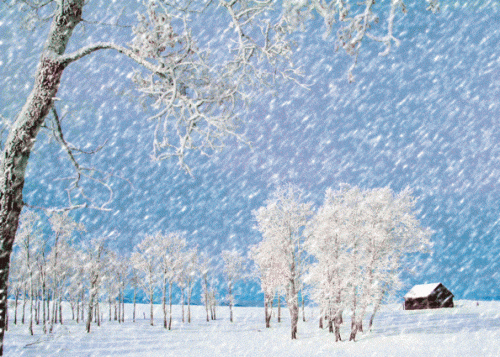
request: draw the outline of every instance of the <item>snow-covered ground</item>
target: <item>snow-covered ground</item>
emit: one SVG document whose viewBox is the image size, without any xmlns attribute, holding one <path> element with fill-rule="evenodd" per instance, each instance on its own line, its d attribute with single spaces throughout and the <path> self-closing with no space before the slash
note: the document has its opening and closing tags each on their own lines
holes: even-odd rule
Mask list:
<svg viewBox="0 0 500 357">
<path fill-rule="evenodd" d="M 36 326 L 35 335 L 30 336 L 26 325 L 13 325 L 12 320 L 5 338 L 5 356 L 191 356 L 358 356 L 454 356 L 500 356 L 500 302 L 492 302 L 458 301 L 453 309 L 414 311 L 403 311 L 400 305 L 387 305 L 377 314 L 372 332 L 360 334 L 357 341 L 335 343 L 332 335 L 326 330 L 319 330 L 316 309 L 306 308 L 306 322 L 299 321 L 299 340 L 290 340 L 288 313 L 283 309 L 284 320 L 278 324 L 274 318 L 271 329 L 264 329 L 263 308 L 255 307 L 236 307 L 234 323 L 229 322 L 228 307 L 219 307 L 217 321 L 206 322 L 203 306 L 193 306 L 193 320 L 191 324 L 180 322 L 180 307 L 175 306 L 173 331 L 163 329 L 161 307 L 156 305 L 155 316 L 155 326 L 150 326 L 147 318 L 148 305 L 138 305 L 138 319 L 135 323 L 131 322 L 131 305 L 126 305 L 126 322 L 122 324 L 106 320 L 107 305 L 101 307 L 106 316 L 100 328 L 94 325 L 90 334 L 85 333 L 84 324 L 71 321 L 71 312 L 66 308 L 64 325 L 57 325 L 53 334 L 43 335 L 40 326 Z M 348 339 L 349 321 L 346 317 L 342 333 L 344 339 Z"/>
</svg>

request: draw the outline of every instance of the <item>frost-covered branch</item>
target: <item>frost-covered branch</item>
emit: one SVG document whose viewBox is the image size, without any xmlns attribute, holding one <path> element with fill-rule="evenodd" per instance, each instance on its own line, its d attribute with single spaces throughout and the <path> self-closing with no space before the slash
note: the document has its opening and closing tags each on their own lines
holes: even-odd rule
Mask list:
<svg viewBox="0 0 500 357">
<path fill-rule="evenodd" d="M 156 66 L 132 50 L 122 46 L 109 42 L 101 42 L 92 44 L 82 48 L 72 53 L 61 56 L 60 61 L 66 66 L 82 58 L 100 50 L 111 49 L 116 51 L 130 58 L 143 67 L 152 72 L 161 75 L 163 74 L 163 70 L 160 66 Z"/>
<path fill-rule="evenodd" d="M 348 80 L 353 81 L 353 71 L 356 66 L 360 49 L 365 37 L 381 43 L 386 47 L 379 55 L 387 55 L 390 51 L 392 42 L 399 46 L 399 41 L 394 35 L 394 23 L 396 16 L 396 11 L 400 8 L 402 13 L 406 15 L 406 8 L 402 0 L 392 0 L 388 6 L 383 1 L 378 4 L 373 0 L 366 0 L 359 2 L 348 0 L 327 1 L 323 0 L 305 0 L 301 1 L 284 1 L 284 26 L 290 31 L 303 30 L 307 21 L 318 15 L 323 18 L 325 26 L 325 38 L 331 34 L 334 23 L 339 23 L 336 38 L 337 46 L 353 57 L 353 62 L 348 71 Z M 439 11 L 439 0 L 424 0 L 429 4 L 427 10 L 434 12 Z M 379 35 L 377 28 L 385 25 L 386 29 L 382 29 L 385 35 Z M 386 15 L 378 16 L 375 11 Z"/>
</svg>

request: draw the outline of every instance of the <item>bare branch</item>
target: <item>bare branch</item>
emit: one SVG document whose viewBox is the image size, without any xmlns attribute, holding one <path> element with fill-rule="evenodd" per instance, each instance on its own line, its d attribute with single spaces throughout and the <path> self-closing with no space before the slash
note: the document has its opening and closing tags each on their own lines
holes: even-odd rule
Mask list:
<svg viewBox="0 0 500 357">
<path fill-rule="evenodd" d="M 53 107 L 52 110 L 55 126 L 52 130 L 54 136 L 61 145 L 67 154 L 72 164 L 75 168 L 76 172 L 75 176 L 57 179 L 59 181 L 69 180 L 71 185 L 66 189 L 69 205 L 69 207 L 58 209 L 62 211 L 85 207 L 98 210 L 110 211 L 110 209 L 106 207 L 113 201 L 114 193 L 112 187 L 106 182 L 112 177 L 119 178 L 128 182 L 133 187 L 130 181 L 112 173 L 104 173 L 92 167 L 85 167 L 79 164 L 75 157 L 73 151 L 75 148 L 67 143 L 64 137 L 59 116 L 55 107 Z M 83 179 L 88 180 L 96 183 L 105 188 L 108 192 L 108 198 L 106 202 L 99 205 L 95 205 L 93 200 L 85 194 L 84 188 L 80 184 Z M 77 196 L 81 196 L 89 203 L 79 204 L 75 204 L 72 202 L 73 194 L 76 190 Z M 103 146 L 100 146 L 95 150 L 88 152 L 82 150 L 76 149 L 79 152 L 92 154 L 101 150 Z M 95 177 L 96 172 L 104 177 L 102 179 Z"/>
<path fill-rule="evenodd" d="M 157 74 L 162 74 L 163 72 L 161 66 L 156 66 L 139 55 L 135 52 L 122 46 L 113 43 L 107 42 L 100 42 L 82 48 L 72 53 L 61 56 L 60 60 L 62 64 L 67 65 L 95 52 L 99 50 L 108 49 L 112 49 L 116 51 L 125 55 L 133 60 L 150 71 Z"/>
</svg>

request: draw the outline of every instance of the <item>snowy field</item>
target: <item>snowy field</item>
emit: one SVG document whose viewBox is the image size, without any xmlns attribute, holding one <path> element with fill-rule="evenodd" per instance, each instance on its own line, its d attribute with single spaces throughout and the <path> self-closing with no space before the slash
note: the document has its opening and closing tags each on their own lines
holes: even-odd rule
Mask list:
<svg viewBox="0 0 500 357">
<path fill-rule="evenodd" d="M 206 322 L 203 306 L 193 306 L 193 322 L 189 324 L 180 322 L 180 307 L 175 307 L 173 331 L 163 330 L 161 307 L 156 305 L 155 316 L 155 326 L 149 326 L 149 320 L 143 318 L 143 311 L 147 315 L 148 305 L 138 305 L 138 320 L 134 323 L 130 321 L 131 305 L 126 306 L 126 320 L 124 324 L 106 321 L 106 315 L 101 327 L 93 326 L 90 334 L 85 333 L 84 324 L 71 321 L 71 311 L 66 307 L 64 325 L 56 325 L 55 332 L 50 335 L 43 335 L 40 326 L 36 326 L 35 335 L 30 337 L 26 326 L 12 324 L 13 313 L 11 309 L 11 322 L 5 340 L 5 356 L 12 356 L 199 356 L 378 356 L 500 356 L 500 302 L 479 302 L 479 306 L 473 301 L 458 301 L 453 309 L 414 311 L 403 311 L 400 305 L 386 305 L 378 315 L 371 332 L 358 335 L 358 341 L 335 343 L 328 330 L 319 330 L 316 310 L 306 308 L 307 322 L 299 321 L 299 340 L 290 341 L 288 314 L 285 309 L 283 322 L 279 324 L 273 319 L 271 329 L 264 329 L 263 308 L 253 307 L 236 307 L 234 324 L 228 321 L 228 307 L 219 307 L 217 321 Z M 346 317 L 342 333 L 344 339 L 348 339 L 349 325 Z M 101 310 L 108 310 L 105 304 Z"/>
</svg>

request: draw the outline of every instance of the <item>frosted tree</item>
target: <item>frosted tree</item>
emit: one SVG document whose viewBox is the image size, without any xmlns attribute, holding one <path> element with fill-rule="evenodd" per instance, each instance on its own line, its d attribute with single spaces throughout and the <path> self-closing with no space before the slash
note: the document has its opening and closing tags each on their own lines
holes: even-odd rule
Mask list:
<svg viewBox="0 0 500 357">
<path fill-rule="evenodd" d="M 324 204 L 319 209 L 313 220 L 308 224 L 307 231 L 308 238 L 306 248 L 316 261 L 311 268 L 309 278 L 315 289 L 313 295 L 320 308 L 320 327 L 322 327 L 322 321 L 326 316 L 330 332 L 335 332 L 336 341 L 341 340 L 340 331 L 340 326 L 342 322 L 342 313 L 346 303 L 347 283 L 350 278 L 349 263 L 351 258 L 347 249 L 348 237 L 344 231 L 342 206 L 334 204 L 333 191 L 327 190 Z"/>
<path fill-rule="evenodd" d="M 71 259 L 72 264 L 70 266 L 70 270 L 69 274 L 70 278 L 68 289 L 68 296 L 70 303 L 72 311 L 72 319 L 79 323 L 81 319 L 80 316 L 80 311 L 84 311 L 84 299 L 81 295 L 85 295 L 85 284 L 86 272 L 85 268 L 86 260 L 85 262 L 86 254 L 80 249 L 74 249 Z"/>
<path fill-rule="evenodd" d="M 33 323 L 34 307 L 35 283 L 37 270 L 35 263 L 38 255 L 37 244 L 38 236 L 42 234 L 38 226 L 40 221 L 40 216 L 32 211 L 24 211 L 21 216 L 18 237 L 16 242 L 20 249 L 20 255 L 21 259 L 19 261 L 22 265 L 21 269 L 25 270 L 24 271 L 29 284 L 28 293 L 30 304 L 30 314 L 29 331 L 32 336 L 33 334 Z M 25 291 L 23 300 L 26 301 L 26 291 Z"/>
<path fill-rule="evenodd" d="M 199 256 L 199 262 L 198 269 L 201 276 L 202 290 L 202 299 L 204 303 L 206 312 L 206 321 L 209 322 L 210 320 L 210 313 L 209 315 L 210 307 L 210 291 L 211 289 L 209 284 L 210 280 L 211 260 L 206 252 L 201 252 Z"/>
<path fill-rule="evenodd" d="M 280 255 L 274 254 L 280 249 L 272 244 L 277 242 L 276 241 L 270 240 L 264 240 L 257 245 L 251 247 L 251 255 L 257 267 L 257 274 L 260 280 L 261 288 L 264 294 L 264 304 L 265 322 L 266 328 L 270 328 L 270 323 L 272 315 L 272 311 L 274 298 L 277 293 L 286 286 L 287 280 L 287 267 L 286 260 Z M 278 299 L 280 298 L 278 294 Z"/>
<path fill-rule="evenodd" d="M 329 317 L 329 327 L 332 332 L 332 322 L 335 329 L 336 342 L 341 339 L 339 325 L 342 320 L 342 312 L 346 307 L 351 310 L 351 329 L 350 340 L 355 340 L 358 331 L 363 331 L 362 321 L 369 307 L 373 307 L 375 313 L 383 297 L 392 290 L 398 287 L 400 273 L 404 256 L 410 253 L 426 251 L 430 245 L 430 230 L 421 227 L 413 211 L 415 202 L 408 189 L 396 195 L 388 188 L 365 190 L 355 187 L 345 186 L 337 191 L 327 190 L 324 203 L 308 227 L 308 239 L 306 247 L 317 261 L 311 271 L 310 279 L 315 283 L 316 290 L 315 294 L 324 314 Z"/>
<path fill-rule="evenodd" d="M 234 291 L 234 286 L 235 282 L 241 279 L 244 272 L 244 266 L 245 262 L 244 258 L 238 251 L 234 250 L 223 250 L 221 254 L 224 265 L 223 272 L 227 286 L 228 291 L 227 298 L 229 306 L 230 314 L 230 322 L 233 322 Z"/>
<path fill-rule="evenodd" d="M 270 1 L 247 0 L 191 1 L 145 0 L 144 9 L 132 31 L 132 40 L 126 45 L 113 42 L 101 42 L 85 45 L 71 43 L 76 50 L 68 53 L 67 49 L 74 32 L 82 26 L 84 7 L 100 24 L 114 3 L 95 7 L 95 2 L 83 0 L 13 0 L 8 2 L 18 10 L 28 12 L 28 22 L 47 25 L 45 44 L 39 60 L 32 89 L 24 104 L 9 126 L 0 166 L 0 290 L 2 294 L 0 301 L 0 342 L 3 340 L 9 261 L 21 211 L 23 207 L 23 190 L 27 164 L 38 134 L 50 112 L 53 120 L 48 126 L 75 168 L 75 177 L 69 181 L 68 194 L 70 207 L 92 207 L 106 210 L 113 196 L 112 187 L 105 182 L 105 176 L 98 177 L 98 170 L 80 164 L 73 153 L 78 150 L 65 139 L 55 103 L 63 74 L 67 67 L 99 51 L 110 50 L 127 57 L 138 66 L 132 78 L 139 91 L 150 98 L 150 102 L 157 113 L 151 119 L 158 123 L 154 133 L 153 152 L 157 159 L 176 157 L 184 168 L 184 157 L 189 150 L 212 151 L 223 146 L 224 138 L 228 135 L 238 136 L 234 114 L 249 97 L 250 89 L 257 84 L 273 82 L 278 75 L 285 78 L 297 79 L 297 69 L 290 66 L 293 46 L 289 39 L 289 33 L 302 29 L 313 16 L 318 15 L 324 19 L 326 36 L 331 33 L 335 23 L 338 46 L 353 56 L 355 65 L 362 42 L 367 38 L 381 43 L 386 54 L 393 43 L 399 44 L 394 35 L 395 16 L 398 11 L 406 12 L 402 0 L 391 0 L 389 6 L 378 5 L 371 0 L 359 3 L 355 1 Z M 194 17 L 199 21 L 222 9 L 220 26 L 229 29 L 219 43 L 219 51 L 208 51 L 192 29 L 190 20 Z M 108 199 L 98 203 L 84 193 L 84 182 L 101 184 L 109 193 Z M 436 0 L 426 0 L 431 10 L 437 9 Z M 375 13 L 377 6 L 379 12 L 385 13 L 385 22 Z"/>
<path fill-rule="evenodd" d="M 9 290 L 9 294 L 14 295 L 14 310 L 13 323 L 17 325 L 18 318 L 18 310 L 19 298 L 21 297 L 25 283 L 25 274 L 22 263 L 22 259 L 20 251 L 16 249 L 12 255 L 11 254 L 12 273 L 9 277 L 9 284 L 8 286 Z"/>
<path fill-rule="evenodd" d="M 108 249 L 106 250 L 107 262 L 104 272 L 103 284 L 107 294 L 110 322 L 112 318 L 120 323 L 123 322 L 123 315 L 124 309 L 123 307 L 124 291 L 127 279 L 128 268 L 126 261 L 123 257 L 118 255 L 115 251 Z M 114 315 L 112 314 L 114 309 Z"/>
<path fill-rule="evenodd" d="M 179 281 L 183 281 L 182 276 L 182 272 L 184 261 L 184 256 L 183 256 L 187 243 L 183 235 L 177 231 L 165 234 L 157 233 L 155 237 L 157 244 L 157 250 L 159 266 L 160 287 L 162 292 L 162 306 L 164 318 L 164 328 L 171 330 L 172 324 L 172 292 L 174 283 L 179 283 Z M 166 301 L 168 297 L 168 315 L 167 312 Z"/>
<path fill-rule="evenodd" d="M 157 242 L 154 235 L 146 235 L 144 239 L 140 243 L 135 246 L 131 259 L 133 266 L 137 270 L 141 287 L 148 299 L 150 304 L 150 323 L 152 327 L 154 324 L 154 315 L 153 311 L 154 295 L 157 286 L 158 276 L 157 265 L 158 267 L 159 258 L 157 250 Z"/>
<path fill-rule="evenodd" d="M 192 294 L 195 282 L 198 280 L 198 252 L 197 248 L 194 248 L 185 250 L 181 253 L 180 262 L 180 268 L 178 274 L 177 283 L 181 290 L 182 322 L 185 322 L 185 301 L 187 297 L 187 319 L 189 324 L 191 321 L 191 304 Z"/>
<path fill-rule="evenodd" d="M 139 287 L 139 279 L 140 279 L 138 270 L 135 268 L 133 264 L 129 265 L 128 267 L 129 277 L 129 281 L 132 287 L 133 291 L 133 298 L 132 296 L 133 304 L 132 321 L 136 323 L 136 309 L 137 291 Z M 133 261 L 131 257 L 130 260 L 133 263 Z"/>
<path fill-rule="evenodd" d="M 284 277 L 286 281 L 284 288 L 285 289 L 287 305 L 289 309 L 291 318 L 291 339 L 297 339 L 297 328 L 299 309 L 299 292 L 303 284 L 302 280 L 306 262 L 306 253 L 304 247 L 303 231 L 308 219 L 312 214 L 312 204 L 303 202 L 303 192 L 293 185 L 289 185 L 278 188 L 266 202 L 266 205 L 253 212 L 257 223 L 256 227 L 261 233 L 264 241 L 269 241 L 272 246 L 277 249 L 273 252 L 267 252 L 275 255 L 283 268 Z"/>
<path fill-rule="evenodd" d="M 104 275 L 104 267 L 106 263 L 104 243 L 104 239 L 100 238 L 92 239 L 92 241 L 85 248 L 86 258 L 86 262 L 85 266 L 88 279 L 88 300 L 86 324 L 86 329 L 87 333 L 90 333 L 92 320 L 94 319 L 99 324 L 99 318 L 98 309 L 99 305 L 98 300 L 103 277 Z"/>
<path fill-rule="evenodd" d="M 68 211 L 61 213 L 53 213 L 49 216 L 49 220 L 54 236 L 54 243 L 49 257 L 50 265 L 50 275 L 52 279 L 52 317 L 49 331 L 52 332 L 56 319 L 56 309 L 61 306 L 62 292 L 62 280 L 64 277 L 65 267 L 61 265 L 61 260 L 64 261 L 64 259 L 60 259 L 60 254 L 67 254 L 68 246 L 68 242 L 74 231 L 84 231 L 84 226 L 76 222 L 69 216 Z M 60 322 L 62 317 L 60 315 Z"/>
</svg>

